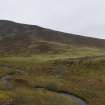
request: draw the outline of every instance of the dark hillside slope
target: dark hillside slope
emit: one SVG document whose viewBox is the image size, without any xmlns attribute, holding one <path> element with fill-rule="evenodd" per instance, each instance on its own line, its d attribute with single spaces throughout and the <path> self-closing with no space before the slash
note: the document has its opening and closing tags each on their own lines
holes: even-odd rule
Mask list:
<svg viewBox="0 0 105 105">
<path fill-rule="evenodd" d="M 31 51 L 31 53 L 39 52 L 36 50 L 42 49 L 53 50 L 56 48 L 61 48 L 61 47 L 66 45 L 69 46 L 83 47 L 100 48 L 105 48 L 105 40 L 101 39 L 100 39 L 85 37 L 77 35 L 70 34 L 56 31 L 48 29 L 43 28 L 38 26 L 22 24 L 17 23 L 5 20 L 0 20 L 0 51 L 1 53 L 8 52 L 22 52 Z"/>
</svg>

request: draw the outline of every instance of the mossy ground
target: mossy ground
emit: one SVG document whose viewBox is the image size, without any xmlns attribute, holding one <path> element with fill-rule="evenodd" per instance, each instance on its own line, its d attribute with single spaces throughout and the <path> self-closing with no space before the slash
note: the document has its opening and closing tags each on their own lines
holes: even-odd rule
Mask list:
<svg viewBox="0 0 105 105">
<path fill-rule="evenodd" d="M 0 59 L 0 76 L 1 78 L 6 75 L 10 74 L 12 78 L 12 89 L 6 89 L 3 85 L 3 83 L 1 79 L 0 82 L 0 102 L 3 101 L 7 102 L 7 100 L 12 98 L 13 103 L 17 105 L 45 105 L 51 105 L 55 104 L 60 105 L 75 105 L 75 102 L 74 104 L 71 98 L 71 100 L 66 97 L 60 96 L 58 94 L 42 90 L 33 90 L 35 86 L 36 87 L 42 87 L 58 91 L 63 91 L 74 94 L 75 95 L 85 100 L 88 104 L 89 105 L 104 105 L 105 101 L 105 93 L 104 95 L 105 87 L 105 56 L 101 57 L 91 60 L 93 59 L 86 59 L 86 58 L 78 60 L 70 60 L 71 57 L 67 55 L 67 57 L 64 53 L 64 55 L 34 55 L 30 57 L 15 57 L 17 56 L 11 57 L 5 57 Z M 81 57 L 79 56 L 75 56 L 74 59 L 76 59 L 76 57 Z"/>
</svg>

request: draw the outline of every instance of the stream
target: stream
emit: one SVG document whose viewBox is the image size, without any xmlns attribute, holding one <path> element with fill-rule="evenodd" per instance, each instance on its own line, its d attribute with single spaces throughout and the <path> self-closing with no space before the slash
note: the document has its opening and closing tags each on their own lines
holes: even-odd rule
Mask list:
<svg viewBox="0 0 105 105">
<path fill-rule="evenodd" d="M 46 90 L 50 92 L 53 92 L 66 97 L 70 97 L 70 101 L 72 99 L 75 103 L 76 101 L 76 105 L 87 105 L 87 104 L 84 100 L 77 96 L 72 94 L 73 93 L 70 93 L 62 91 L 49 89 L 46 87 L 35 86 L 34 89 L 41 89 Z M 4 85 L 7 89 L 11 89 L 12 88 L 11 77 L 10 75 L 5 75 L 7 76 L 4 76 L 0 79 L 3 81 Z"/>
<path fill-rule="evenodd" d="M 43 87 L 36 87 L 33 89 L 41 89 L 46 90 L 50 92 L 53 92 L 66 97 L 70 97 L 70 101 L 72 99 L 75 103 L 76 101 L 76 105 L 87 105 L 87 103 L 82 99 L 77 96 L 72 94 L 73 93 L 69 93 L 67 92 L 54 90 Z"/>
</svg>

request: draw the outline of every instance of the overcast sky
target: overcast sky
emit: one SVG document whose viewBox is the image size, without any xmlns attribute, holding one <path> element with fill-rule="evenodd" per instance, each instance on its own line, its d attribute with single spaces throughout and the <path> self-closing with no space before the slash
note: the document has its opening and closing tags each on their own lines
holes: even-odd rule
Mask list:
<svg viewBox="0 0 105 105">
<path fill-rule="evenodd" d="M 65 32 L 78 34 L 90 36 L 92 37 L 105 38 L 105 0 L 0 0 L 0 19 L 12 20 L 18 22 L 24 23 L 37 25 Z"/>
</svg>

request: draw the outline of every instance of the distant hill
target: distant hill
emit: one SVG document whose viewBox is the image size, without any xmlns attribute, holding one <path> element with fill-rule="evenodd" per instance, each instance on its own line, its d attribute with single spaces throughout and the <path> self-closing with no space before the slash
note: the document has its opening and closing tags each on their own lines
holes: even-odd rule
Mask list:
<svg viewBox="0 0 105 105">
<path fill-rule="evenodd" d="M 81 47 L 98 48 L 105 48 L 105 40 L 81 36 L 79 35 L 70 34 L 57 31 L 56 31 L 49 29 L 43 28 L 38 26 L 23 24 L 17 23 L 10 21 L 4 20 L 0 20 L 0 53 L 7 53 L 5 52 L 12 53 L 22 53 L 27 52 L 31 54 L 31 53 L 48 52 L 54 51 L 56 52 L 57 50 L 64 49 L 64 47 L 72 46 L 73 47 Z"/>
</svg>

